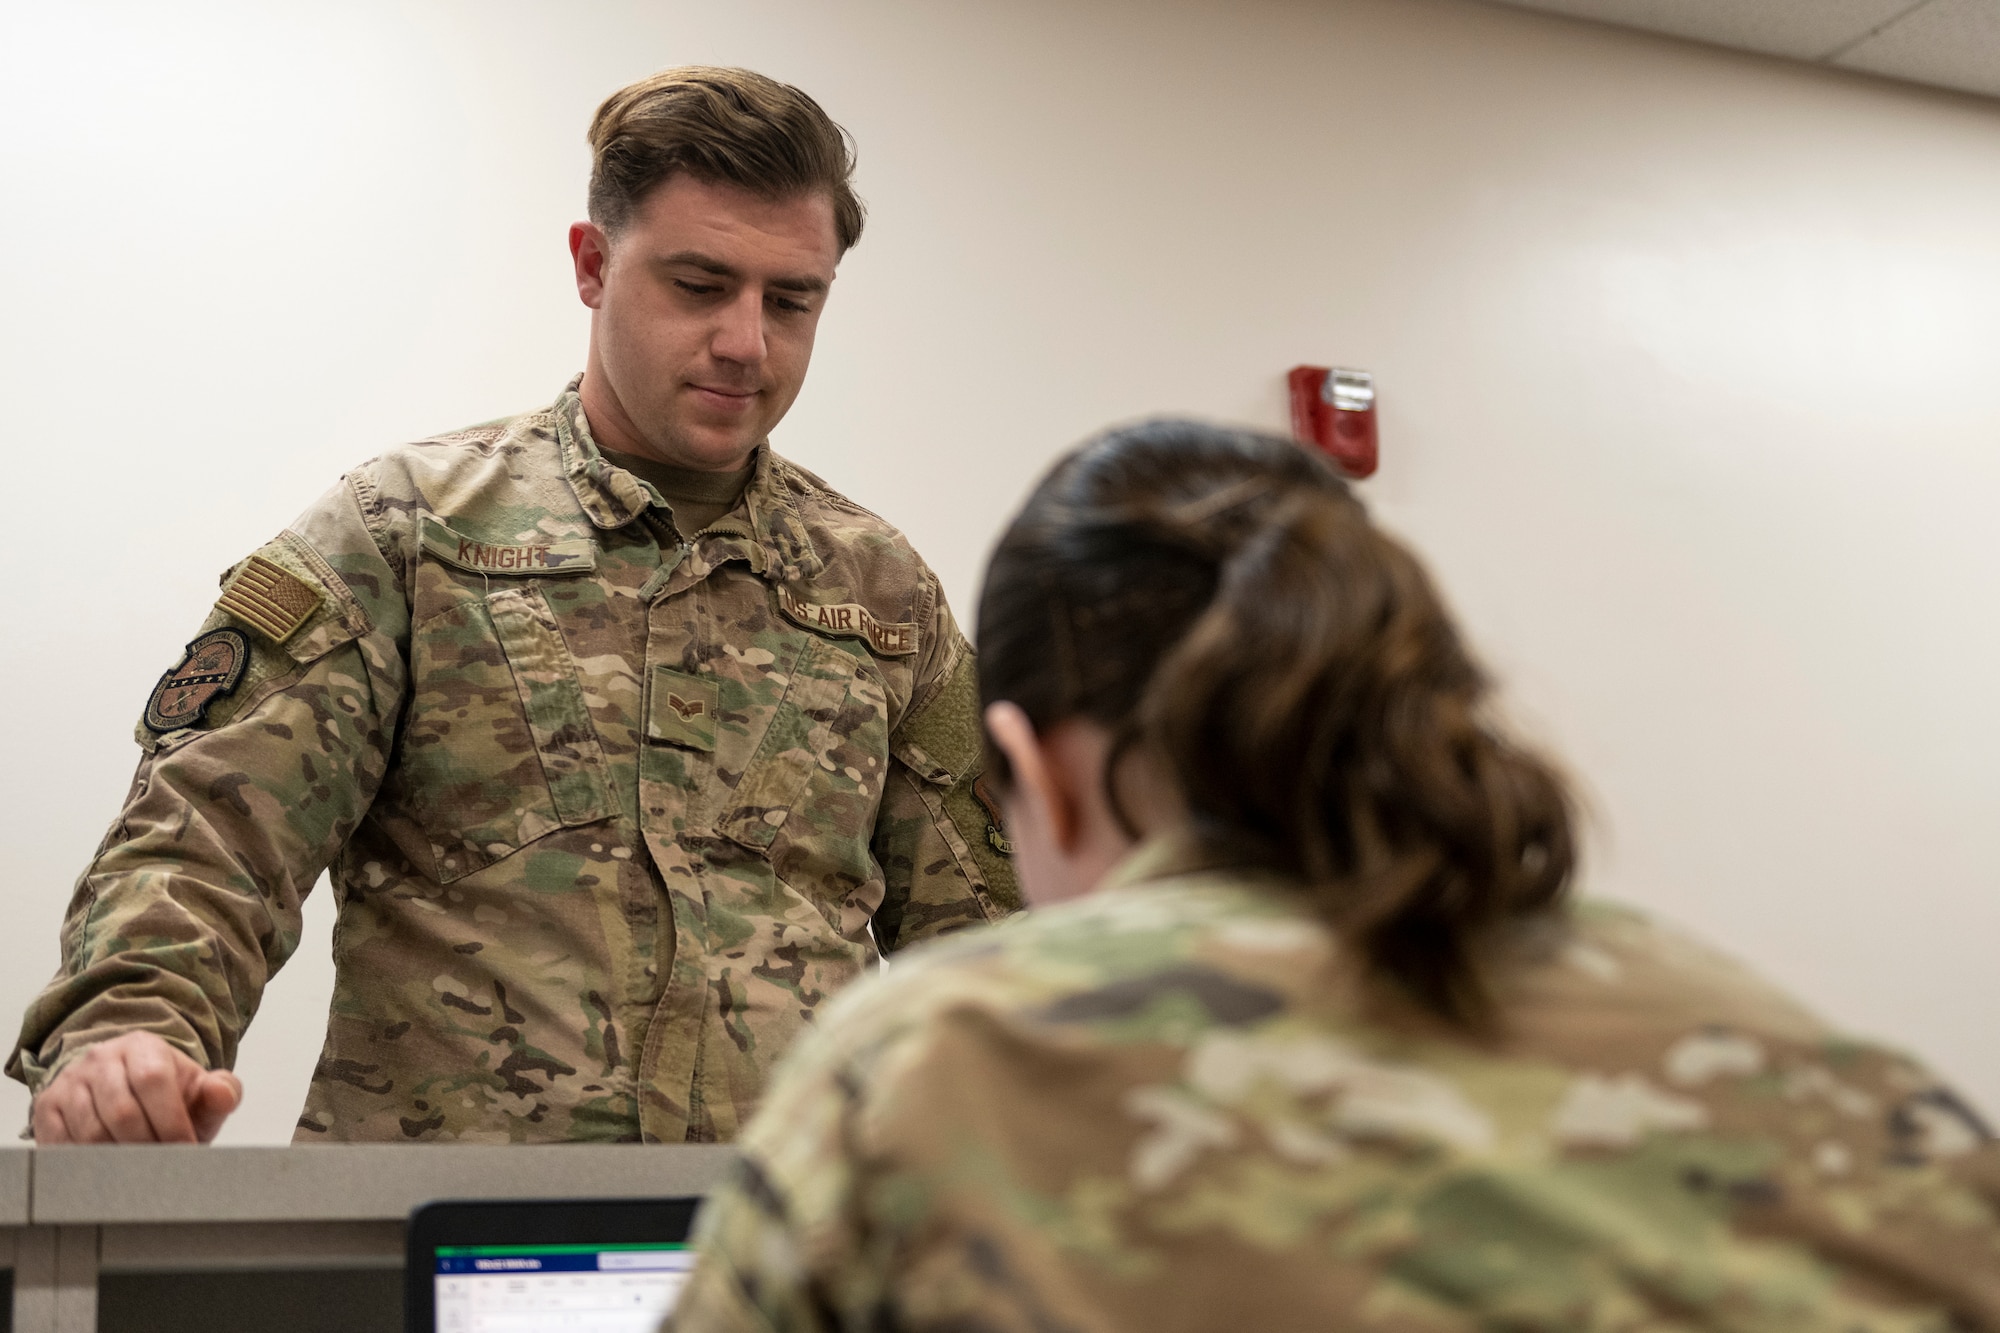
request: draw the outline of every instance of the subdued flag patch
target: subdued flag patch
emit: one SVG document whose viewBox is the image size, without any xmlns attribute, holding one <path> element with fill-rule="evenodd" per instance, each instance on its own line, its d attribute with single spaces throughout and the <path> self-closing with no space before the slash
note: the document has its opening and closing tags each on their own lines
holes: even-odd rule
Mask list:
<svg viewBox="0 0 2000 1333">
<path fill-rule="evenodd" d="M 231 580 L 218 603 L 220 609 L 260 631 L 280 645 L 293 634 L 320 605 L 320 596 L 309 584 L 260 556 L 251 556 Z"/>
<path fill-rule="evenodd" d="M 993 790 L 986 775 L 982 774 L 973 783 L 973 794 L 987 813 L 988 819 L 987 837 L 990 845 L 1002 855 L 1010 856 L 1014 855 L 1014 847 L 1006 835 L 1003 812 L 997 795 Z"/>
<path fill-rule="evenodd" d="M 247 638 L 238 630 L 226 627 L 208 631 L 189 644 L 181 662 L 164 674 L 149 697 L 144 715 L 145 726 L 160 734 L 197 725 L 211 704 L 233 692 L 241 682 L 250 657 Z"/>
</svg>

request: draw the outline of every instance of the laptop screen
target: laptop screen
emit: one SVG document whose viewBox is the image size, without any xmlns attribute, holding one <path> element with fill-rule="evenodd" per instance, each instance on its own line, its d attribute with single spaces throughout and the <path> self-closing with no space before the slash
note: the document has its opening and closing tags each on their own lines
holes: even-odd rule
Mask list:
<svg viewBox="0 0 2000 1333">
<path fill-rule="evenodd" d="M 426 1205 L 411 1217 L 407 1278 L 407 1326 L 418 1333 L 655 1333 L 693 1270 L 695 1255 L 686 1243 L 697 1200 L 689 1199 L 456 1202 Z"/>
<path fill-rule="evenodd" d="M 516 1333 L 558 1327 L 583 1333 L 655 1333 L 693 1267 L 693 1254 L 683 1244 L 600 1244 L 441 1246 L 436 1250 L 434 1286 L 436 1327 L 442 1333 Z"/>
</svg>

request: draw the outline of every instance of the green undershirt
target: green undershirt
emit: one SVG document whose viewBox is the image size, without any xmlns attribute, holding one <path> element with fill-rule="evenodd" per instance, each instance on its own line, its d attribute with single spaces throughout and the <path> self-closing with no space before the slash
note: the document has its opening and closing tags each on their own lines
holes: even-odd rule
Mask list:
<svg viewBox="0 0 2000 1333">
<path fill-rule="evenodd" d="M 696 535 L 736 508 L 755 468 L 754 454 L 737 471 L 713 472 L 683 468 L 607 449 L 602 451 L 606 460 L 651 484 L 667 502 L 673 514 L 674 526 L 685 539 Z"/>
</svg>

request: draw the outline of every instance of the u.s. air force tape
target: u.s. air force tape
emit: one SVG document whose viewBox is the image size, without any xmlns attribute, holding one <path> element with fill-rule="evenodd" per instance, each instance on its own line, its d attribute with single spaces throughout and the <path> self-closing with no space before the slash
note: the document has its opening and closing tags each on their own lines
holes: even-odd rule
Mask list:
<svg viewBox="0 0 2000 1333">
<path fill-rule="evenodd" d="M 785 615 L 805 628 L 826 634 L 863 638 L 876 653 L 886 656 L 913 655 L 918 649 L 916 623 L 896 623 L 879 621 L 864 607 L 858 604 L 824 604 L 804 601 L 789 589 L 780 587 L 778 591 L 779 606 Z"/>
</svg>

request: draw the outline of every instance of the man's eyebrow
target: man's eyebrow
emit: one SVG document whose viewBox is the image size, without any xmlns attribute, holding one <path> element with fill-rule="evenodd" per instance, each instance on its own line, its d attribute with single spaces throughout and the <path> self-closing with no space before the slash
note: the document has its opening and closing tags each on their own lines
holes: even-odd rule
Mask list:
<svg viewBox="0 0 2000 1333">
<path fill-rule="evenodd" d="M 654 261 L 660 267 L 690 267 L 714 276 L 732 279 L 741 278 L 739 271 L 724 262 L 697 251 L 688 250 L 667 255 Z M 803 294 L 817 294 L 829 290 L 829 282 L 816 276 L 799 275 L 774 278 L 767 285 L 772 289 Z"/>
<path fill-rule="evenodd" d="M 677 252 L 657 259 L 653 262 L 659 267 L 676 266 L 691 267 L 715 276 L 732 278 L 739 276 L 735 269 L 721 261 L 697 251 L 688 250 Z"/>
</svg>

